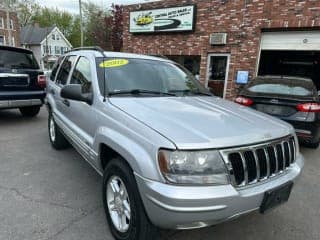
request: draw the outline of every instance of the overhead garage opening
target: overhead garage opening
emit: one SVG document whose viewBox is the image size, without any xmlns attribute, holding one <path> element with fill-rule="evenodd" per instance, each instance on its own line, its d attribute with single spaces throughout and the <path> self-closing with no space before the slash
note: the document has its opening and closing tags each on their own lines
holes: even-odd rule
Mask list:
<svg viewBox="0 0 320 240">
<path fill-rule="evenodd" d="M 314 82 L 318 89 L 320 89 L 320 31 L 302 31 L 298 32 L 268 32 L 262 34 L 261 47 L 261 51 L 258 71 L 258 75 L 284 75 L 306 77 L 311 78 Z"/>
<path fill-rule="evenodd" d="M 258 75 L 281 75 L 294 76 L 307 77 L 312 79 L 316 85 L 319 90 L 320 88 L 320 51 L 280 51 L 264 50 L 261 52 L 260 61 Z"/>
</svg>

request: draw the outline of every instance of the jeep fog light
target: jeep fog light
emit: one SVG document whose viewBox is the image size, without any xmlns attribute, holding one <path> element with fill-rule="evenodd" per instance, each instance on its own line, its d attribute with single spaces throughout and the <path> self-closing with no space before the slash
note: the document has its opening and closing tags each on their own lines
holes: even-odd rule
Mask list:
<svg viewBox="0 0 320 240">
<path fill-rule="evenodd" d="M 225 164 L 218 151 L 178 151 L 160 150 L 158 156 L 158 160 L 160 169 L 163 175 L 168 182 L 177 184 L 204 185 L 218 185 L 229 184 L 229 176 Z"/>
</svg>

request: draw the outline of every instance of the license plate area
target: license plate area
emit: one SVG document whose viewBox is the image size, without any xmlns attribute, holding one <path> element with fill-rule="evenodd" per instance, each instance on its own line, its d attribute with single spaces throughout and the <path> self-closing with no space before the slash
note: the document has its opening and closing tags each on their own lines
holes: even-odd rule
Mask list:
<svg viewBox="0 0 320 240">
<path fill-rule="evenodd" d="M 28 78 L 24 77 L 12 77 L 4 79 L 2 81 L 3 86 L 6 87 L 24 87 L 28 86 L 29 83 Z"/>
<path fill-rule="evenodd" d="M 267 211 L 272 209 L 277 206 L 282 204 L 288 201 L 293 186 L 293 182 L 289 182 L 285 184 L 274 189 L 270 190 L 266 192 L 265 193 L 262 203 L 260 207 L 260 211 L 261 213 L 265 213 Z"/>
<path fill-rule="evenodd" d="M 0 73 L 0 86 L 3 87 L 25 87 L 29 86 L 30 82 L 29 75 L 25 74 L 18 74 L 4 73 Z"/>
<path fill-rule="evenodd" d="M 272 115 L 283 116 L 289 116 L 295 113 L 296 111 L 294 108 L 287 106 L 269 105 L 265 104 L 256 104 L 256 110 Z"/>
</svg>

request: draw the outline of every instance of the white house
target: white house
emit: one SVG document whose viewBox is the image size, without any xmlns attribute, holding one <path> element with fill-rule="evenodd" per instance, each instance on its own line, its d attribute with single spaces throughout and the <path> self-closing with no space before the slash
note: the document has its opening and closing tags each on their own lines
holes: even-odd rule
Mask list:
<svg viewBox="0 0 320 240">
<path fill-rule="evenodd" d="M 37 25 L 31 25 L 21 28 L 21 46 L 27 48 L 33 51 L 36 58 L 43 69 L 51 69 L 53 65 L 60 55 L 67 51 L 71 49 L 72 47 L 71 43 L 67 40 L 58 27 L 48 27 L 42 28 Z"/>
</svg>

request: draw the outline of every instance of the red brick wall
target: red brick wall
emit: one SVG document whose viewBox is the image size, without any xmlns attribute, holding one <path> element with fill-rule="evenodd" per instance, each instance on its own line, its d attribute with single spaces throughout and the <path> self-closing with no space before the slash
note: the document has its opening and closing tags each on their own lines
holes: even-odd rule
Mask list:
<svg viewBox="0 0 320 240">
<path fill-rule="evenodd" d="M 14 20 L 13 21 L 13 25 L 14 29 L 12 31 L 12 35 L 14 38 L 16 47 L 20 47 L 20 27 L 18 19 L 17 14 L 13 12 L 10 12 L 10 19 Z M 4 28 L 0 28 L 0 35 L 6 36 L 5 37 L 6 41 L 6 45 L 8 45 L 9 41 L 9 33 L 7 29 L 7 16 L 6 11 L 0 9 L 0 19 L 3 18 L 4 22 Z"/>
<path fill-rule="evenodd" d="M 196 29 L 194 33 L 180 33 L 152 35 L 142 34 L 138 35 L 130 34 L 128 30 L 129 26 L 129 12 L 133 10 L 137 10 L 138 5 L 133 5 L 125 7 L 124 28 L 124 51 L 147 54 L 176 55 L 201 55 L 201 62 L 200 81 L 205 82 L 206 77 L 207 59 L 208 53 L 227 53 L 231 54 L 229 74 L 227 88 L 227 98 L 232 98 L 238 91 L 234 81 L 238 70 L 250 70 L 250 77 L 255 75 L 259 52 L 261 32 L 262 29 L 274 29 L 311 28 L 320 27 L 320 0 L 309 0 L 305 1 L 297 0 L 214 0 L 210 1 L 204 0 L 165 0 L 158 2 L 143 4 L 141 9 L 159 8 L 175 6 L 180 6 L 193 3 L 197 4 L 197 12 Z M 209 43 L 209 35 L 215 32 L 228 32 L 227 46 L 211 46 Z"/>
</svg>

